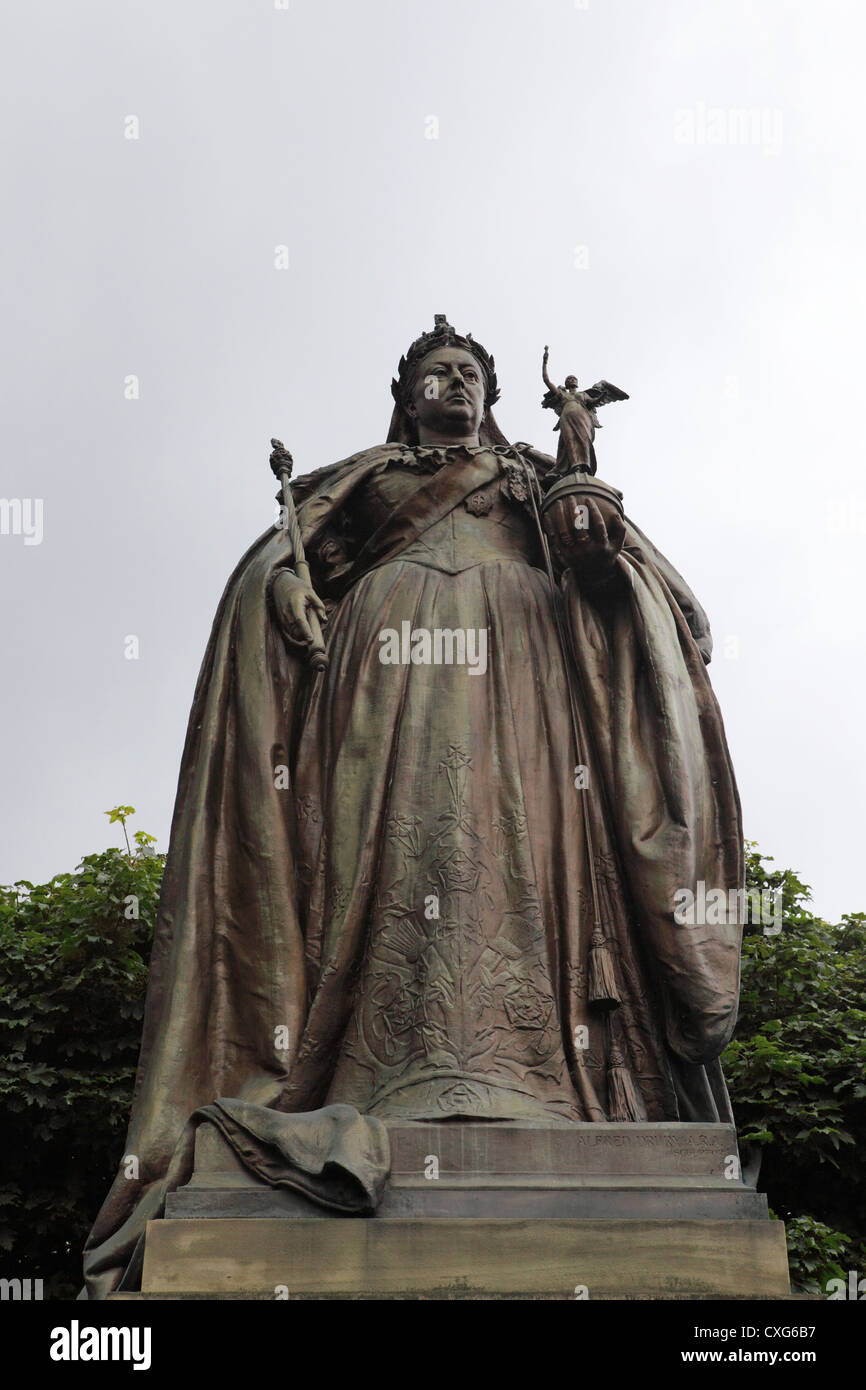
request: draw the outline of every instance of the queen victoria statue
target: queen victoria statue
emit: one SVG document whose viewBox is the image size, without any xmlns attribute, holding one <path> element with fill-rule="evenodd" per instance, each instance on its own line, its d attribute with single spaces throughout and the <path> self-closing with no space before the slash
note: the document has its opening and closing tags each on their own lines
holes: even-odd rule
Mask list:
<svg viewBox="0 0 866 1390">
<path fill-rule="evenodd" d="M 676 895 L 704 884 L 730 892 L 743 884 L 739 801 L 719 710 L 706 672 L 712 645 L 706 617 L 684 580 L 627 516 L 618 493 L 595 477 L 595 406 L 625 397 L 605 382 L 587 393 L 545 382 L 565 440 L 558 459 L 503 437 L 492 412 L 499 393 L 492 355 L 439 317 L 400 360 L 386 442 L 286 484 L 281 521 L 254 543 L 231 575 L 216 616 L 190 713 L 153 952 L 141 1053 L 126 1154 L 136 1156 L 135 1174 L 121 1170 L 96 1221 L 84 1259 L 91 1298 L 116 1289 L 150 1220 L 190 1174 L 196 1117 L 208 1116 L 241 1151 L 274 1141 L 276 1131 L 344 1149 L 343 1194 L 310 1191 L 337 1210 L 368 1209 L 387 1174 L 388 1123 L 488 1121 L 556 1125 L 731 1120 L 719 1058 L 735 1026 L 739 976 L 739 928 L 732 922 L 680 925 Z M 286 478 L 290 457 L 275 440 L 274 469 Z"/>
</svg>

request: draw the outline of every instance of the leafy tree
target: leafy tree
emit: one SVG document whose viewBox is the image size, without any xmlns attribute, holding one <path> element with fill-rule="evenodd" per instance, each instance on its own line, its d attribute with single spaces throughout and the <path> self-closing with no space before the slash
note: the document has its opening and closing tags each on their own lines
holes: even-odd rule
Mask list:
<svg viewBox="0 0 866 1390">
<path fill-rule="evenodd" d="M 81 1285 L 81 1251 L 89 1229 L 113 1178 L 122 1152 L 139 1046 L 149 957 L 164 859 L 153 852 L 154 838 L 137 830 L 131 846 L 126 825 L 135 808 L 120 806 L 105 814 L 122 827 L 126 847 L 85 857 L 75 873 L 59 874 L 42 886 L 23 881 L 0 890 L 0 1128 L 4 1137 L 0 1159 L 0 1260 L 4 1277 L 43 1278 L 45 1297 L 75 1297 Z"/>
<path fill-rule="evenodd" d="M 847 1271 L 839 1261 L 845 1261 L 852 1245 L 850 1237 L 809 1216 L 801 1216 L 788 1219 L 785 1228 L 789 1265 L 793 1287 L 801 1291 L 819 1294 L 827 1292 L 830 1279 L 838 1279 L 848 1286 Z"/>
<path fill-rule="evenodd" d="M 81 1249 L 122 1156 L 140 1037 L 149 956 L 164 862 L 145 832 L 127 833 L 134 808 L 121 805 L 106 813 L 122 830 L 125 847 L 86 857 L 73 874 L 59 874 L 43 886 L 22 881 L 0 891 L 0 1125 L 4 1140 L 0 1157 L 0 1260 L 4 1277 L 43 1278 L 46 1297 L 74 1298 L 81 1284 Z M 759 924 L 745 929 L 740 1022 L 723 1059 L 743 1147 L 763 1147 L 761 1181 L 773 1211 L 786 1221 L 792 1275 L 798 1287 L 824 1293 L 828 1278 L 844 1278 L 849 1268 L 866 1275 L 866 1176 L 859 1158 L 866 1136 L 866 914 L 848 914 L 833 927 L 809 912 L 809 887 L 748 845 L 747 882 L 749 888 L 782 893 L 783 927 L 778 935 L 765 935 Z"/>
<path fill-rule="evenodd" d="M 792 871 L 768 868 L 773 862 L 748 843 L 747 887 L 766 892 L 781 891 L 783 923 L 779 934 L 764 934 L 760 924 L 747 926 L 744 938 L 740 1018 L 735 1036 L 722 1058 L 743 1147 L 763 1146 L 760 1184 L 774 1211 L 789 1223 L 789 1250 L 793 1280 L 803 1289 L 823 1292 L 828 1278 L 837 1276 L 840 1257 L 866 1273 L 866 1177 L 861 1159 L 866 1141 L 866 913 L 846 914 L 840 926 L 831 926 L 808 910 L 810 890 Z"/>
</svg>

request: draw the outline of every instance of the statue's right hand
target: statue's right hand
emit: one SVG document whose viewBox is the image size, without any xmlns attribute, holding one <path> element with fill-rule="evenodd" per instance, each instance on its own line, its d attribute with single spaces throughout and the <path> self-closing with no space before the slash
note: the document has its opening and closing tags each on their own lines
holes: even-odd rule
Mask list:
<svg viewBox="0 0 866 1390">
<path fill-rule="evenodd" d="M 283 634 L 290 644 L 303 647 L 314 646 L 318 640 L 310 624 L 309 617 L 311 611 L 323 625 L 328 619 L 327 609 L 322 601 L 310 586 L 289 570 L 280 570 L 273 583 L 272 595 L 275 612 Z"/>
</svg>

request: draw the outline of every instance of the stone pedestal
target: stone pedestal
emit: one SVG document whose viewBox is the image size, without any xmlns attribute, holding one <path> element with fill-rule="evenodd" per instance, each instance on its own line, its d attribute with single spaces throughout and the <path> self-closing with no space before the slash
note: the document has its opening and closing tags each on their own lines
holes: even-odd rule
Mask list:
<svg viewBox="0 0 866 1390">
<path fill-rule="evenodd" d="M 733 1126 L 692 1124 L 615 1124 L 449 1123 L 389 1124 L 393 1173 L 375 1217 L 336 1216 L 293 1193 L 263 1186 L 245 1170 L 213 1125 L 199 1127 L 193 1180 L 168 1198 L 165 1220 L 149 1223 L 141 1292 L 157 1296 L 344 1297 L 572 1297 L 585 1288 L 589 1297 L 785 1297 L 789 1290 L 783 1223 L 768 1220 L 766 1198 L 741 1180 Z"/>
</svg>

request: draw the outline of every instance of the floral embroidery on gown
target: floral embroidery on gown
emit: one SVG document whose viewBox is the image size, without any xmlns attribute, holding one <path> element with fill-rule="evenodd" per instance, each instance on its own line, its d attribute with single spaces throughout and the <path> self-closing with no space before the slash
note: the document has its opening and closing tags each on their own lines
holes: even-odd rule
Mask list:
<svg viewBox="0 0 866 1390">
<path fill-rule="evenodd" d="M 510 486 L 506 471 L 492 488 L 476 491 L 414 543 L 358 580 L 332 613 L 329 632 L 330 669 L 316 687 L 297 743 L 295 781 L 301 816 L 298 857 L 312 998 L 301 1055 L 315 1053 L 318 1038 L 336 1038 L 325 1101 L 347 1100 L 380 1118 L 604 1119 L 591 1077 L 599 1062 L 597 1047 L 584 1056 L 582 1098 L 571 1080 L 576 1061 L 569 1040 L 576 1020 L 598 1033 L 602 1025 L 574 990 L 591 931 L 586 912 L 585 849 L 572 778 L 575 765 L 566 680 L 551 599 L 524 490 Z M 487 629 L 487 670 L 473 675 L 465 665 L 382 664 L 380 634 L 408 622 L 415 629 Z M 354 513 L 367 527 L 417 486 L 414 458 L 408 468 L 379 471 L 354 501 Z"/>
</svg>

